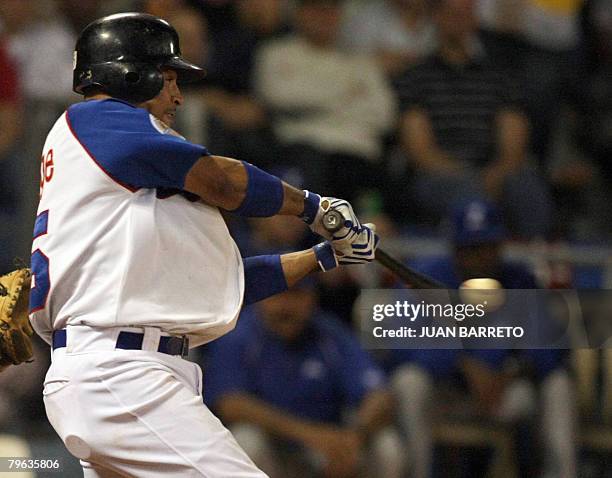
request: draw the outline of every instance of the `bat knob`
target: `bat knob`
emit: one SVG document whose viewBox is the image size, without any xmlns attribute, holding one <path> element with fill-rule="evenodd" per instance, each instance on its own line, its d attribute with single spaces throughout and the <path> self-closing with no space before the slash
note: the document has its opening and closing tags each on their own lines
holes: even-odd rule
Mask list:
<svg viewBox="0 0 612 478">
<path fill-rule="evenodd" d="M 344 218 L 342 214 L 334 210 L 330 210 L 325 213 L 322 219 L 322 224 L 326 231 L 333 233 L 341 229 L 344 225 Z"/>
</svg>

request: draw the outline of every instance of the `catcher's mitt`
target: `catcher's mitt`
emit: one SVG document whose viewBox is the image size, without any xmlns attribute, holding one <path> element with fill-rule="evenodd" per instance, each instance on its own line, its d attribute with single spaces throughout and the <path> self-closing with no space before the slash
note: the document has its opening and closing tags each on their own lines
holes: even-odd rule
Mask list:
<svg viewBox="0 0 612 478">
<path fill-rule="evenodd" d="M 31 280 L 30 269 L 21 268 L 0 277 L 0 370 L 11 364 L 16 365 L 32 359 L 32 342 L 30 337 L 34 334 L 28 316 L 29 293 Z"/>
</svg>

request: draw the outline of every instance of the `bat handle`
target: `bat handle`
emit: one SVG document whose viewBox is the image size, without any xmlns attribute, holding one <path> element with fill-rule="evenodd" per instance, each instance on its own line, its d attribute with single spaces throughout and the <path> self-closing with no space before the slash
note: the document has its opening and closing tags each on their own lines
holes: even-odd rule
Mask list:
<svg viewBox="0 0 612 478">
<path fill-rule="evenodd" d="M 323 215 L 322 222 L 323 226 L 328 233 L 334 233 L 341 229 L 344 225 L 344 218 L 342 214 L 335 210 L 331 209 Z"/>
<path fill-rule="evenodd" d="M 382 248 L 377 248 L 375 255 L 376 260 L 399 277 L 407 284 L 414 288 L 421 289 L 447 289 L 444 284 L 436 280 L 408 267 L 398 260 L 389 255 Z M 323 215 L 322 222 L 324 228 L 330 233 L 334 233 L 344 227 L 344 216 L 336 210 L 330 209 Z"/>
</svg>

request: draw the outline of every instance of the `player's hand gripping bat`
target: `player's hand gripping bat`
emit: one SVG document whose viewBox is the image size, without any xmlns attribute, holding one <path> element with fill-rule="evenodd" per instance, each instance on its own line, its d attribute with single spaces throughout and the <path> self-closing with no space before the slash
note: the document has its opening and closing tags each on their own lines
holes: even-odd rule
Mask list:
<svg viewBox="0 0 612 478">
<path fill-rule="evenodd" d="M 392 272 L 411 288 L 418 289 L 446 289 L 446 286 L 432 278 L 418 272 L 402 263 L 388 254 L 382 248 L 377 248 L 375 254 L 375 259 L 381 264 Z M 323 225 L 328 232 L 333 233 L 344 227 L 344 218 L 339 212 L 332 209 L 324 214 L 322 219 Z"/>
</svg>

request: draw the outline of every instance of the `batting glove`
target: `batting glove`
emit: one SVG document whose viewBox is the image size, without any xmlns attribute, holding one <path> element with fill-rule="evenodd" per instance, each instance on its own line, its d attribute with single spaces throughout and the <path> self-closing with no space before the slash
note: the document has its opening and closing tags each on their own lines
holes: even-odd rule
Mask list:
<svg viewBox="0 0 612 478">
<path fill-rule="evenodd" d="M 375 224 L 366 224 L 352 242 L 348 245 L 335 240 L 323 242 L 313 247 L 318 264 L 321 270 L 325 272 L 335 268 L 339 265 L 348 265 L 370 263 L 375 257 L 375 251 L 378 246 L 379 239 L 375 232 Z"/>
<path fill-rule="evenodd" d="M 362 228 L 349 202 L 345 200 L 331 197 L 322 197 L 309 191 L 305 191 L 306 195 L 304 200 L 305 204 L 304 211 L 302 218 L 309 226 L 312 231 L 327 240 L 339 241 L 344 244 L 349 244 L 358 236 Z M 338 211 L 342 216 L 344 220 L 343 227 L 337 231 L 333 233 L 326 230 L 322 222 L 324 214 L 331 209 Z"/>
<path fill-rule="evenodd" d="M 354 236 L 348 244 L 344 241 L 331 240 L 331 244 L 334 249 L 339 264 L 343 265 L 362 264 L 372 262 L 375 258 L 375 252 L 379 242 L 379 237 L 375 234 L 376 228 L 374 224 L 366 224 L 361 227 L 360 232 Z"/>
</svg>

